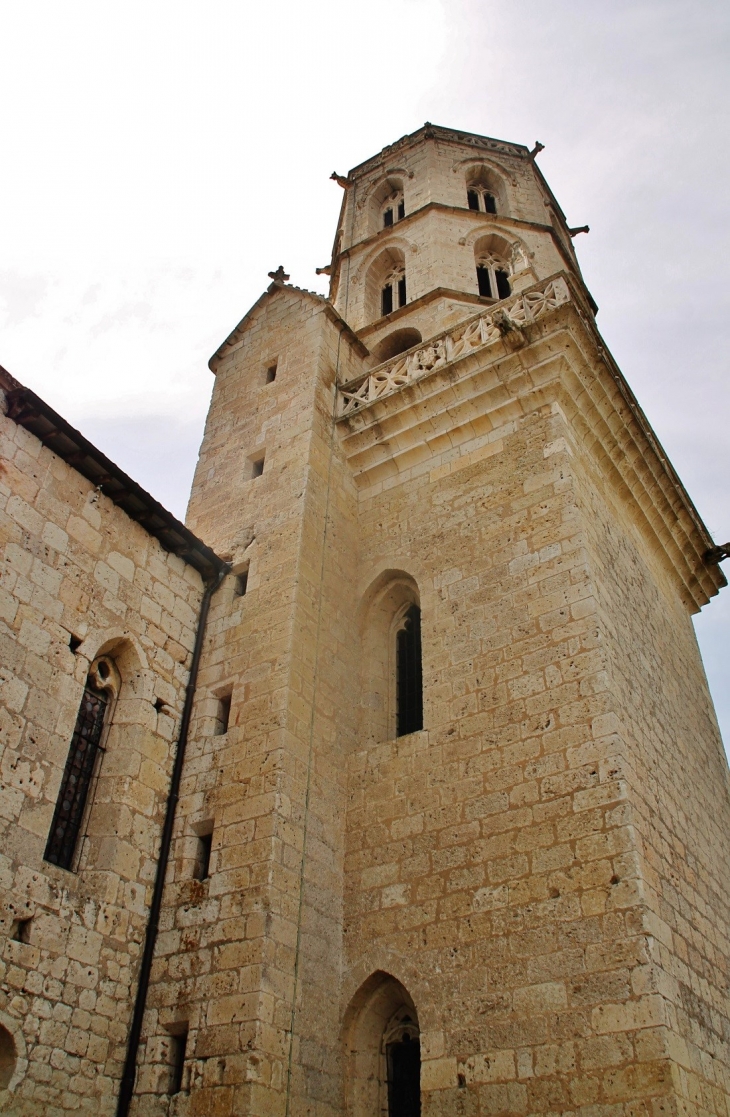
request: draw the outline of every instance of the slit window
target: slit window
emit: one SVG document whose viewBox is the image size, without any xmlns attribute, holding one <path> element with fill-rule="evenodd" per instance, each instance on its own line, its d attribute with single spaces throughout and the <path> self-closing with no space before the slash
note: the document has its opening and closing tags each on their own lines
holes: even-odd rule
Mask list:
<svg viewBox="0 0 730 1117">
<path fill-rule="evenodd" d="M 67 870 L 71 870 L 75 857 L 79 835 L 98 754 L 101 749 L 101 740 L 110 697 L 109 692 L 97 688 L 89 679 L 84 691 L 75 726 L 44 855 L 45 860 Z M 98 667 L 106 666 L 102 661 Z"/>
<path fill-rule="evenodd" d="M 277 370 L 277 362 L 267 367 L 265 374 L 265 383 L 268 384 L 274 382 L 276 378 Z"/>
<path fill-rule="evenodd" d="M 382 289 L 381 298 L 381 310 L 383 316 L 390 314 L 393 310 L 393 286 L 389 283 Z"/>
<path fill-rule="evenodd" d="M 169 1095 L 175 1095 L 182 1091 L 188 1035 L 188 1029 L 186 1025 L 184 1029 L 170 1036 L 170 1074 Z"/>
<path fill-rule="evenodd" d="M 386 1051 L 388 1095 L 388 1117 L 420 1117 L 421 1112 L 420 1095 L 420 1041 L 405 1034 L 400 1041 L 387 1044 Z"/>
<path fill-rule="evenodd" d="M 227 733 L 229 726 L 231 711 L 231 706 L 232 694 L 230 693 L 218 698 L 217 724 L 216 735 L 222 735 Z"/>
<path fill-rule="evenodd" d="M 405 215 L 405 206 L 404 199 L 402 199 L 398 202 L 397 211 L 398 220 L 404 219 Z"/>
<path fill-rule="evenodd" d="M 263 475 L 265 458 L 262 454 L 260 457 L 251 461 L 251 478 L 255 479 Z"/>
<path fill-rule="evenodd" d="M 234 596 L 240 597 L 245 595 L 247 591 L 248 577 L 248 569 L 235 576 L 234 587 Z"/>
<path fill-rule="evenodd" d="M 419 607 L 413 603 L 404 615 L 403 622 L 396 635 L 396 735 L 400 737 L 423 729 L 422 658 L 421 635 L 421 616 Z"/>
<path fill-rule="evenodd" d="M 206 834 L 198 835 L 197 839 L 198 845 L 195 864 L 194 879 L 201 881 L 207 880 L 210 875 L 210 866 L 212 847 L 213 833 L 212 830 Z"/>
</svg>

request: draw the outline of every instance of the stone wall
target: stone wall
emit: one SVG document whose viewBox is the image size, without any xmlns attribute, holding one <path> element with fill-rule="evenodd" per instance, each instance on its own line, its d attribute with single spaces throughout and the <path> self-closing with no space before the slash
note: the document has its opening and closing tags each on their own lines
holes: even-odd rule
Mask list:
<svg viewBox="0 0 730 1117">
<path fill-rule="evenodd" d="M 124 1055 L 138 958 L 146 921 L 171 764 L 172 747 L 182 705 L 202 588 L 200 574 L 167 551 L 90 483 L 21 426 L 4 416 L 0 417 L 0 541 L 3 565 L 0 587 L 0 745 L 2 842 L 0 916 L 3 934 L 0 986 L 0 1022 L 14 1037 L 19 1058 L 9 1092 L 0 1092 L 0 1108 L 11 1114 L 112 1113 Z M 44 861 L 45 846 L 89 665 L 101 651 L 115 660 L 122 682 L 84 822 L 76 872 L 66 871 Z"/>
<path fill-rule="evenodd" d="M 247 570 L 246 594 L 237 598 L 232 580 L 221 589 L 212 609 L 176 831 L 176 843 L 152 985 L 135 1113 L 167 1114 L 167 1035 L 182 1025 L 188 1026 L 188 1095 L 177 1097 L 175 1113 L 192 1115 L 295 1112 L 340 1113 L 339 1032 L 345 757 L 352 744 L 356 700 L 354 648 L 355 492 L 334 439 L 335 376 L 353 376 L 352 340 L 338 332 L 322 299 L 281 287 L 266 297 L 248 318 L 242 340 L 216 366 L 216 383 L 189 511 L 189 524 L 232 560 L 234 571 Z M 207 820 L 213 825 L 211 878 L 192 880 L 196 827 Z M 217 694 L 231 692 L 231 716 L 226 734 L 215 733 Z M 245 466 L 251 454 L 265 452 L 263 474 L 252 479 Z M 268 383 L 264 371 L 276 363 L 276 378 Z"/>
</svg>

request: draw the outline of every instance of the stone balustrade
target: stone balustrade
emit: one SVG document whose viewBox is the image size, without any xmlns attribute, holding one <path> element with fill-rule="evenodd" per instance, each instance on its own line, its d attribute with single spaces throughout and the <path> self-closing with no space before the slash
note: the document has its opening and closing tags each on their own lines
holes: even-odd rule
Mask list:
<svg viewBox="0 0 730 1117">
<path fill-rule="evenodd" d="M 483 311 L 452 328 L 437 335 L 426 343 L 384 363 L 363 377 L 350 382 L 339 389 L 340 401 L 339 416 L 344 417 L 353 413 L 372 401 L 391 394 L 428 373 L 454 360 L 499 341 L 511 327 L 521 328 L 570 300 L 570 293 L 566 282 L 561 276 L 549 280 L 507 300 L 487 312 Z"/>
</svg>

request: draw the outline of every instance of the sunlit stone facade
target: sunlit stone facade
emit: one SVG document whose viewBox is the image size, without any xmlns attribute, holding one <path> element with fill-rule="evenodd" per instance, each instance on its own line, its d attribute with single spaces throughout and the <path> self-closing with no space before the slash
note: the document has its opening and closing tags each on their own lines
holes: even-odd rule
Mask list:
<svg viewBox="0 0 730 1117">
<path fill-rule="evenodd" d="M 283 269 L 211 360 L 216 381 L 188 511 L 188 527 L 231 568 L 210 604 L 130 1110 L 140 1117 L 380 1117 L 580 1114 L 586 1117 L 728 1113 L 728 771 L 690 619 L 724 585 L 707 532 L 599 335 L 564 217 L 526 147 L 427 125 L 338 179 L 344 199 L 330 268 L 330 299 L 291 286 Z M 15 464 L 3 477 L 9 532 L 6 637 L 21 666 L 6 682 L 5 902 L 34 906 L 26 941 L 18 941 L 18 915 L 8 916 L 0 1022 L 17 1043 L 5 1108 L 15 1113 L 115 1113 L 165 799 L 202 584 L 200 572 L 162 547 L 13 419 L 5 419 Z M 116 791 L 94 790 L 87 857 L 67 871 L 43 860 L 84 677 L 105 645 L 78 626 L 127 640 L 141 662 L 125 719 L 119 692 L 101 773 L 114 773 Z M 40 569 L 65 570 L 59 530 L 73 537 L 75 597 L 70 605 Z M 26 729 L 54 686 L 64 696 L 63 714 L 46 712 L 41 736 Z M 74 653 L 60 631 L 84 637 Z"/>
</svg>

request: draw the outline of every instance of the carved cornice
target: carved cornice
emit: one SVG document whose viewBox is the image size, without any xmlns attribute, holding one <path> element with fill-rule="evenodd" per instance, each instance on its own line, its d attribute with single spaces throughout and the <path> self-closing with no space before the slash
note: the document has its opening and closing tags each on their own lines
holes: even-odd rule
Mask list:
<svg viewBox="0 0 730 1117">
<path fill-rule="evenodd" d="M 697 610 L 726 583 L 719 567 L 705 559 L 713 541 L 627 384 L 603 343 L 576 283 L 564 272 L 436 337 L 340 388 L 342 414 L 337 422 L 344 449 L 359 487 L 393 483 L 405 473 L 432 470 L 437 446 L 449 446 L 452 459 L 484 451 L 489 442 L 496 443 L 529 414 L 558 406 L 567 419 L 577 447 L 605 479 L 664 565 L 690 609 Z"/>
</svg>

